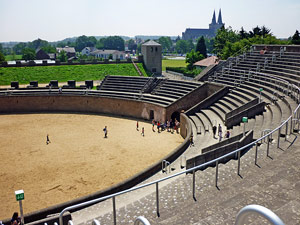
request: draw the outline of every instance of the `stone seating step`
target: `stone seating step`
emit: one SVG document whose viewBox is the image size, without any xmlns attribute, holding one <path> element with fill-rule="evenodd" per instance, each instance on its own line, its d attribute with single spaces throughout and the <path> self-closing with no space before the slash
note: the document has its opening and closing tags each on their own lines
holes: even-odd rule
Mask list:
<svg viewBox="0 0 300 225">
<path fill-rule="evenodd" d="M 196 128 L 197 132 L 197 134 L 202 134 L 202 133 L 204 134 L 205 133 L 204 128 L 204 126 L 201 120 L 195 115 L 190 115 L 189 117 L 194 124 Z"/>
<path fill-rule="evenodd" d="M 264 205 L 272 209 L 282 209 L 283 201 L 285 206 L 290 201 L 295 201 L 295 196 L 298 196 L 295 191 L 300 192 L 296 188 L 293 174 L 298 172 L 294 169 L 277 167 L 283 163 L 286 168 L 291 166 L 284 163 L 287 159 L 282 159 L 281 154 L 285 154 L 281 150 L 271 151 L 273 160 L 265 156 L 264 143 L 259 149 L 259 156 L 258 163 L 260 167 L 254 166 L 254 159 L 252 158 L 247 161 L 245 157 L 249 152 L 241 158 L 241 171 L 242 179 L 236 175 L 237 161 L 231 160 L 227 165 L 219 164 L 219 191 L 214 186 L 214 168 L 210 168 L 201 172 L 196 172 L 196 202 L 192 197 L 192 176 L 188 175 L 177 179 L 161 189 L 160 190 L 160 217 L 156 217 L 156 210 L 155 193 L 154 193 L 119 210 L 117 214 L 117 222 L 128 223 L 137 215 L 144 215 L 151 223 L 156 224 L 224 224 L 224 221 L 234 222 L 234 218 L 238 211 L 246 205 L 255 203 Z M 289 187 L 292 192 L 288 195 L 282 195 L 282 191 L 275 186 L 277 184 L 284 184 L 285 188 Z M 101 223 L 111 223 L 112 218 L 111 213 L 98 217 Z M 282 183 L 282 179 L 289 181 L 293 183 Z M 290 157 L 288 161 L 295 160 L 295 157 Z M 251 151 L 252 156 L 255 151 Z M 205 173 L 210 169 L 210 173 Z M 300 185 L 299 180 L 296 185 Z M 300 154 L 297 155 L 299 160 Z M 300 167 L 296 163 L 295 166 Z"/>
<path fill-rule="evenodd" d="M 201 121 L 204 128 L 203 133 L 203 134 L 207 135 L 205 134 L 210 133 L 212 132 L 212 124 L 210 120 L 206 114 L 202 112 L 204 111 L 202 110 L 199 112 L 194 114 L 199 118 L 200 122 Z"/>
<path fill-rule="evenodd" d="M 230 103 L 224 100 L 225 99 L 220 99 L 219 101 L 214 104 L 217 105 L 225 111 L 225 113 L 227 113 L 233 110 L 234 108 L 235 110 L 235 106 L 234 106 Z"/>
<path fill-rule="evenodd" d="M 220 119 L 220 123 L 224 124 L 225 118 L 225 113 L 219 109 L 219 108 L 214 105 L 210 106 L 209 109 L 215 113 Z"/>
</svg>

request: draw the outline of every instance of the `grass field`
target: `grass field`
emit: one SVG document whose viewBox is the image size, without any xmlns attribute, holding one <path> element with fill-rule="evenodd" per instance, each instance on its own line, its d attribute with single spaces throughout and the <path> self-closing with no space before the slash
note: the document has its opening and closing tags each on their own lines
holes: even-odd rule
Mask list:
<svg viewBox="0 0 300 225">
<path fill-rule="evenodd" d="M 22 55 L 14 55 L 16 56 L 10 55 L 6 55 L 5 58 L 6 61 L 21 60 L 22 59 Z"/>
<path fill-rule="evenodd" d="M 10 85 L 10 81 L 19 81 L 20 84 L 29 84 L 29 81 L 36 80 L 40 83 L 49 83 L 50 80 L 57 80 L 60 82 L 65 82 L 69 80 L 83 81 L 86 80 L 101 80 L 107 75 L 120 75 L 135 76 L 139 76 L 139 75 L 132 64 L 126 64 L 109 64 L 87 65 L 73 65 L 51 66 L 22 67 L 0 67 L 0 85 Z M 145 76 L 147 75 L 141 63 L 138 63 L 137 65 Z"/>
<path fill-rule="evenodd" d="M 177 60 L 166 59 L 162 60 L 162 71 L 166 71 L 166 67 L 185 67 L 187 65 L 185 61 L 186 60 Z"/>
</svg>

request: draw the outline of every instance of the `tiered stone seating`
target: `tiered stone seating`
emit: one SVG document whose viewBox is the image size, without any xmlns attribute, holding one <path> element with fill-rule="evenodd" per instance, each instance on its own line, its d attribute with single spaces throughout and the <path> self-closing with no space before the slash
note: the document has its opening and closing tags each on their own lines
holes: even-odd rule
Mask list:
<svg viewBox="0 0 300 225">
<path fill-rule="evenodd" d="M 184 96 L 200 86 L 200 83 L 196 82 L 183 81 L 179 80 L 169 80 L 169 79 L 162 83 L 162 85 L 156 88 L 152 91 L 152 94 L 155 95 L 163 96 L 173 98 L 180 98 Z"/>
<path fill-rule="evenodd" d="M 102 91 L 110 91 L 129 92 L 136 93 L 140 92 L 148 80 L 148 78 L 144 77 L 137 77 L 119 76 L 106 76 L 106 77 L 100 89 Z"/>
<path fill-rule="evenodd" d="M 276 141 L 270 142 L 270 157 L 266 157 L 267 144 L 263 142 L 258 148 L 258 166 L 254 165 L 255 148 L 251 150 L 241 158 L 241 175 L 237 177 L 237 161 L 232 160 L 225 164 L 219 164 L 218 177 L 219 179 L 217 189 L 215 185 L 216 168 L 208 168 L 204 171 L 196 173 L 196 195 L 194 200 L 192 194 L 192 175 L 182 175 L 170 180 L 159 183 L 160 218 L 156 213 L 156 195 L 154 186 L 124 195 L 117 198 L 117 223 L 131 224 L 138 215 L 143 215 L 153 224 L 234 224 L 235 216 L 242 207 L 249 204 L 259 204 L 269 208 L 279 215 L 286 224 L 299 224 L 300 192 L 300 178 L 299 171 L 300 147 L 296 140 L 298 134 L 288 136 L 289 141 L 284 142 L 284 138 L 280 137 L 280 149 L 276 145 Z M 264 60 L 263 56 L 255 52 L 235 65 L 224 73 L 218 72 L 212 81 L 227 85 L 231 88 L 231 92 L 206 109 L 189 116 L 194 125 L 193 129 L 195 140 L 195 147 L 191 147 L 183 154 L 186 158 L 200 153 L 200 149 L 218 141 L 212 138 L 212 132 L 204 132 L 205 124 L 224 123 L 225 113 L 255 98 L 260 97 L 259 88 L 263 88 L 263 92 L 261 92 L 262 100 L 267 103 L 266 110 L 263 114 L 251 119 L 247 125 L 247 129 L 254 129 L 257 139 L 263 129 L 273 129 L 289 116 L 297 105 L 295 98 L 295 93 L 286 91 L 271 79 L 262 79 L 263 75 L 251 76 L 247 78 L 242 76 L 241 70 L 256 70 L 256 64 L 246 62 Z M 97 218 L 101 224 L 111 224 L 113 220 L 111 210 L 111 199 L 77 212 L 72 215 L 76 224 L 91 224 L 93 218 Z M 263 72 L 286 80 L 286 73 L 296 75 L 291 69 L 285 70 L 283 75 L 270 72 L 282 71 L 274 69 L 291 65 L 295 68 L 300 61 L 296 53 L 285 53 L 281 58 L 276 60 L 277 66 L 268 65 Z M 172 87 L 176 85 L 167 85 L 168 80 L 151 95 L 163 94 L 167 98 L 173 99 Z M 163 174 L 156 174 L 144 183 L 166 176 Z M 231 133 L 242 132 L 243 126 L 235 126 Z M 172 165 L 176 171 L 180 170 L 178 158 Z M 253 224 L 262 224 L 265 222 L 252 217 Z M 202 126 L 203 134 L 197 135 L 197 126 Z M 186 85 L 182 85 L 183 88 L 177 87 L 183 95 Z M 296 78 L 288 78 L 292 81 L 297 82 Z M 285 126 L 280 132 L 285 134 Z"/>
<path fill-rule="evenodd" d="M 98 92 L 90 92 L 98 96 L 113 97 L 120 98 L 131 99 L 167 106 L 193 90 L 201 85 L 201 83 L 197 82 L 174 81 L 161 78 L 154 80 L 153 78 L 139 77 L 113 76 L 106 76 L 101 85 L 98 89 Z M 153 91 L 147 89 L 152 87 L 152 82 L 155 82 L 154 87 Z M 157 80 L 160 82 L 156 82 Z"/>
</svg>

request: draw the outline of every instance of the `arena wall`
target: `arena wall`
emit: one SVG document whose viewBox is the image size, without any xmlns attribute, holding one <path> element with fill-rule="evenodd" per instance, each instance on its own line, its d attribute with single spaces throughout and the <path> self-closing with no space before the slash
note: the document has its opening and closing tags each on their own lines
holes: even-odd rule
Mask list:
<svg viewBox="0 0 300 225">
<path fill-rule="evenodd" d="M 166 110 L 164 107 L 149 103 L 138 101 L 129 100 L 104 97 L 82 96 L 50 95 L 52 96 L 14 96 L 0 97 L 0 113 L 18 113 L 41 112 L 66 112 L 89 113 L 101 113 L 139 118 L 149 120 L 150 118 L 150 110 L 154 111 L 155 120 L 164 121 Z"/>
<path fill-rule="evenodd" d="M 121 116 L 128 116 L 138 118 L 149 119 L 151 109 L 155 111 L 155 120 L 162 120 L 166 115 L 166 110 L 164 107 L 138 101 L 99 97 L 87 96 L 72 96 L 54 95 L 52 96 L 6 96 L 0 97 L 0 113 L 6 114 L 9 113 L 25 113 L 48 112 L 63 112 L 95 114 L 96 113 L 106 113 Z M 58 213 L 66 207 L 84 202 L 128 189 L 140 183 L 161 170 L 161 161 L 166 160 L 172 162 L 177 158 L 187 149 L 190 144 L 189 140 L 191 133 L 191 124 L 188 118 L 185 114 L 181 113 L 180 117 L 181 119 L 182 129 L 180 129 L 180 133 L 183 138 L 185 138 L 182 144 L 180 145 L 167 156 L 152 165 L 143 171 L 124 181 L 107 189 L 70 201 L 30 213 L 25 215 L 25 223 L 28 223 L 43 219 L 49 215 Z M 11 220 L 7 219 L 2 222 L 6 225 L 9 225 Z"/>
</svg>

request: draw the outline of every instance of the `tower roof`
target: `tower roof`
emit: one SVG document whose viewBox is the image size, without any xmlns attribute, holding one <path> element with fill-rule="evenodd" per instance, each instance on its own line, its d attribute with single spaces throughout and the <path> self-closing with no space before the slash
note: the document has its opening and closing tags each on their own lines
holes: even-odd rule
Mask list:
<svg viewBox="0 0 300 225">
<path fill-rule="evenodd" d="M 149 40 L 149 41 L 142 44 L 142 45 L 153 46 L 162 46 L 160 44 L 152 40 Z"/>
<path fill-rule="evenodd" d="M 222 20 L 221 9 L 219 11 L 218 20 L 218 24 L 223 24 Z"/>
<path fill-rule="evenodd" d="M 211 25 L 212 24 L 216 24 L 216 21 L 215 10 L 214 11 L 212 21 Z"/>
</svg>

